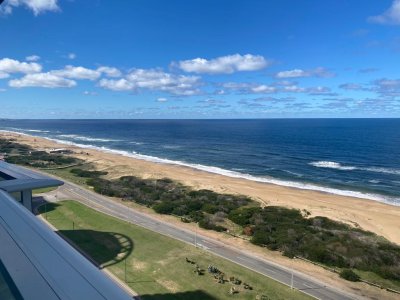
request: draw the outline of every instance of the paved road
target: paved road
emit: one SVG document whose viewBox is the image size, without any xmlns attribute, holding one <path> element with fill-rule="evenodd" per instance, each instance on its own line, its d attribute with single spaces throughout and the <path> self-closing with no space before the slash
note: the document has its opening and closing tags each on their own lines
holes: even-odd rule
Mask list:
<svg viewBox="0 0 400 300">
<path fill-rule="evenodd" d="M 348 294 L 341 290 L 326 285 L 316 279 L 292 270 L 261 258 L 249 252 L 233 248 L 214 239 L 180 228 L 176 226 L 156 219 L 146 214 L 134 210 L 105 197 L 90 191 L 71 183 L 65 182 L 66 183 L 57 190 L 59 194 L 79 201 L 95 209 L 121 219 L 184 242 L 197 246 L 211 253 L 232 261 L 243 266 L 290 286 L 293 278 L 293 287 L 318 299 L 333 300 L 361 299 L 359 297 Z"/>
</svg>

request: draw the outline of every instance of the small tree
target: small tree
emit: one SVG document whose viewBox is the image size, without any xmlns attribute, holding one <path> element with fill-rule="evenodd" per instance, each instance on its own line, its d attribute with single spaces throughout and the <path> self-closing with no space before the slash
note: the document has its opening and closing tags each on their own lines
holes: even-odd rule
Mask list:
<svg viewBox="0 0 400 300">
<path fill-rule="evenodd" d="M 355 272 L 350 269 L 344 269 L 339 273 L 340 277 L 349 281 L 351 281 L 356 282 L 360 280 L 360 277 Z"/>
</svg>

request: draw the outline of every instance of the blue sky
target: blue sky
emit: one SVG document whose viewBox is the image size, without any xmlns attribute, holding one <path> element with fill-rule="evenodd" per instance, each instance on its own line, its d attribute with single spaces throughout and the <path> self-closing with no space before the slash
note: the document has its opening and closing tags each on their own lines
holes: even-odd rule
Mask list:
<svg viewBox="0 0 400 300">
<path fill-rule="evenodd" d="M 310 117 L 400 117 L 400 0 L 258 0 L 204 0 L 200 1 L 164 0 L 107 1 L 103 0 L 5 0 L 0 9 L 0 118 L 255 118 Z"/>
</svg>

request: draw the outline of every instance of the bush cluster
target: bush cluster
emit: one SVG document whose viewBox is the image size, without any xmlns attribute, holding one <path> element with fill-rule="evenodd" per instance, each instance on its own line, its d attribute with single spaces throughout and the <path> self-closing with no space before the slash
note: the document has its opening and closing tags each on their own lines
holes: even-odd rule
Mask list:
<svg viewBox="0 0 400 300">
<path fill-rule="evenodd" d="M 17 164 L 29 166 L 33 167 L 44 168 L 74 164 L 79 162 L 79 160 L 73 157 L 69 157 L 61 154 L 50 154 L 44 151 L 31 151 L 24 155 L 16 155 L 8 156 L 6 159 L 7 162 Z"/>
<path fill-rule="evenodd" d="M 177 215 L 194 222 L 198 222 L 201 227 L 208 229 L 219 231 L 225 231 L 225 227 L 218 225 L 219 221 L 224 221 L 224 217 L 233 210 L 248 205 L 251 201 L 248 197 L 242 196 L 223 194 L 219 194 L 209 190 L 194 190 L 168 179 L 143 179 L 132 176 L 125 176 L 115 180 L 108 180 L 100 178 L 93 178 L 88 180 L 87 183 L 92 186 L 96 192 L 109 196 L 118 197 L 151 207 L 158 213 L 165 214 Z"/>
<path fill-rule="evenodd" d="M 284 255 L 291 257 L 298 256 L 333 267 L 350 268 L 374 272 L 384 278 L 394 280 L 400 280 L 400 247 L 385 240 L 370 232 L 365 231 L 322 217 L 304 218 L 299 210 L 271 206 L 263 208 L 258 207 L 248 208 L 239 208 L 230 212 L 228 219 L 246 228 L 250 227 L 252 233 L 251 242 L 257 245 L 264 246 L 272 250 L 282 251 Z"/>
<path fill-rule="evenodd" d="M 100 176 L 106 175 L 109 173 L 105 171 L 93 171 L 85 170 L 77 168 L 74 168 L 69 171 L 79 177 L 90 178 L 97 178 Z"/>
<path fill-rule="evenodd" d="M 360 281 L 360 277 L 353 271 L 350 269 L 343 269 L 339 274 L 340 277 L 346 279 L 346 280 L 355 282 Z"/>
<path fill-rule="evenodd" d="M 273 206 L 263 208 L 254 206 L 252 200 L 244 196 L 221 194 L 208 190 L 194 190 L 168 179 L 143 179 L 132 176 L 127 176 L 114 180 L 108 180 L 100 178 L 91 178 L 87 181 L 89 185 L 93 186 L 95 191 L 109 196 L 118 197 L 152 207 L 157 213 L 177 215 L 187 221 L 198 222 L 199 226 L 206 229 L 225 232 L 226 228 L 219 225 L 227 218 L 245 229 L 247 235 L 251 236 L 251 242 L 257 245 L 264 246 L 272 250 L 277 250 L 290 257 L 299 256 L 333 267 L 350 268 L 373 272 L 384 278 L 392 280 L 400 280 L 400 247 L 370 232 L 364 231 L 324 217 L 307 218 L 299 210 Z"/>
<path fill-rule="evenodd" d="M 10 163 L 40 168 L 44 168 L 62 166 L 80 163 L 81 161 L 79 159 L 60 154 L 52 153 L 48 153 L 44 151 L 36 151 L 31 147 L 27 145 L 20 144 L 16 142 L 12 139 L 0 139 L 0 153 L 4 153 L 7 154 L 5 160 Z"/>
<path fill-rule="evenodd" d="M 18 154 L 26 154 L 33 150 L 31 147 L 17 143 L 12 139 L 0 139 L 0 153 L 11 154 L 13 153 Z"/>
</svg>

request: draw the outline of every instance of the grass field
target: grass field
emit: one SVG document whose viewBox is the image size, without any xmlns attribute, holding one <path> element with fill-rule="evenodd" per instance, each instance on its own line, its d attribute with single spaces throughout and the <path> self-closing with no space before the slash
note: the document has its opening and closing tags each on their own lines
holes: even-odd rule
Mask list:
<svg viewBox="0 0 400 300">
<path fill-rule="evenodd" d="M 265 294 L 265 299 L 310 299 L 312 298 L 275 281 L 245 268 L 184 243 L 98 212 L 75 201 L 69 200 L 53 204 L 47 204 L 47 213 L 44 213 L 44 206 L 41 210 L 42 215 L 58 229 L 60 233 L 70 239 L 99 264 L 113 273 L 128 284 L 132 289 L 141 295 L 143 299 L 234 299 L 255 299 Z M 234 285 L 228 281 L 223 284 L 217 283 L 213 276 L 207 272 L 207 268 L 210 264 L 215 266 L 224 273 L 227 280 L 232 276 L 237 278 L 253 287 L 251 291 L 243 288 L 243 284 L 239 285 Z M 204 275 L 198 275 L 194 272 L 196 265 L 186 262 L 186 258 L 196 262 L 200 268 L 205 270 Z M 233 285 L 239 293 L 230 296 L 229 291 Z M 125 266 L 127 271 L 125 276 Z"/>
</svg>

